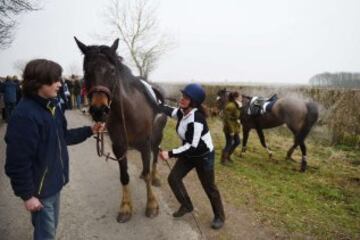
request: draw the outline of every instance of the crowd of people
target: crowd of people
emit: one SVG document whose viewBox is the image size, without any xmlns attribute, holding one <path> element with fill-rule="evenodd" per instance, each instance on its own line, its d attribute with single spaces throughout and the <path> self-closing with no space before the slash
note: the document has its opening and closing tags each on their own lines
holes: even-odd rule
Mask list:
<svg viewBox="0 0 360 240">
<path fill-rule="evenodd" d="M 88 106 L 88 100 L 86 96 L 86 90 L 84 86 L 83 79 L 73 74 L 67 78 L 61 79 L 61 87 L 59 93 L 58 100 L 62 110 L 64 111 L 67 109 L 80 109 L 84 106 Z M 1 117 L 3 121 L 7 122 L 16 106 L 19 102 L 22 96 L 22 87 L 21 85 L 22 81 L 15 75 L 13 76 L 8 76 L 5 78 L 0 78 L 0 103 Z"/>
<path fill-rule="evenodd" d="M 16 76 L 10 77 L 12 76 L 8 76 L 1 82 L 0 83 L 0 103 L 2 119 L 6 121 L 10 118 L 12 112 L 17 104 L 21 98 L 20 82 Z"/>
</svg>

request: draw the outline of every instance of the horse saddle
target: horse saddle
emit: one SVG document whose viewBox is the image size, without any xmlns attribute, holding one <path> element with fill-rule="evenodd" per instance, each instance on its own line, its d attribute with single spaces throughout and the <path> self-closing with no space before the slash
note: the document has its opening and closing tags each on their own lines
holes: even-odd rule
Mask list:
<svg viewBox="0 0 360 240">
<path fill-rule="evenodd" d="M 158 90 L 151 85 L 149 83 L 142 79 L 140 79 L 141 82 L 145 88 L 146 92 L 146 93 L 150 99 L 152 99 L 156 104 L 156 105 L 164 103 L 163 102 L 163 98 L 161 94 Z"/>
<path fill-rule="evenodd" d="M 261 115 L 267 112 L 271 112 L 272 108 L 274 104 L 278 99 L 277 94 L 275 94 L 269 98 L 265 98 L 257 96 L 251 98 L 250 105 L 248 109 L 248 115 L 252 115 L 254 116 Z"/>
</svg>

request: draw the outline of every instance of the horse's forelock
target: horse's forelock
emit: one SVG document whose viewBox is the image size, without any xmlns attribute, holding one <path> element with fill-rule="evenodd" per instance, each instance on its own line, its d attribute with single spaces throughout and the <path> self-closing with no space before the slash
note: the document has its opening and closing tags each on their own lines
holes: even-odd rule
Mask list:
<svg viewBox="0 0 360 240">
<path fill-rule="evenodd" d="M 100 55 L 101 55 L 107 58 L 112 64 L 120 67 L 122 59 L 122 57 L 118 56 L 116 52 L 113 51 L 109 46 L 103 45 L 98 46 L 94 45 L 95 46 L 89 46 L 85 55 L 85 60 L 89 62 L 90 61 L 94 61 L 92 60 Z"/>
</svg>

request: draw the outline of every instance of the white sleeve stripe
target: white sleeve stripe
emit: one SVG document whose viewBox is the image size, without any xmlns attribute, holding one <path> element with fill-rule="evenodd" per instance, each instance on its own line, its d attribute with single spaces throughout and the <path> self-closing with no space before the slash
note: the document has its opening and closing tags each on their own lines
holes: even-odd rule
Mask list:
<svg viewBox="0 0 360 240">
<path fill-rule="evenodd" d="M 203 140 L 210 152 L 211 151 L 214 149 L 214 148 L 211 137 L 210 132 L 207 132 L 201 139 Z"/>
<path fill-rule="evenodd" d="M 177 113 L 179 109 L 180 108 L 175 108 L 171 114 L 171 117 L 177 119 Z"/>
<path fill-rule="evenodd" d="M 201 134 L 203 130 L 203 128 L 204 128 L 202 123 L 194 122 L 194 131 L 193 136 L 192 143 L 191 145 L 195 148 L 197 147 L 199 143 L 201 138 Z"/>
<path fill-rule="evenodd" d="M 189 143 L 185 143 L 185 144 L 177 148 L 172 150 L 173 154 L 179 154 L 189 149 L 191 146 Z"/>
</svg>

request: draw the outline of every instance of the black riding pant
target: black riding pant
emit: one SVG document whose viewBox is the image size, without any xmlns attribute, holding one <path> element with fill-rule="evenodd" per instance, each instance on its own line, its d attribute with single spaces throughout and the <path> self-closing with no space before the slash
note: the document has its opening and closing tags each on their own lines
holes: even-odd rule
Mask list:
<svg viewBox="0 0 360 240">
<path fill-rule="evenodd" d="M 179 158 L 172 169 L 169 175 L 168 180 L 170 186 L 175 196 L 181 205 L 186 207 L 191 210 L 193 207 L 192 203 L 184 185 L 182 180 L 187 174 L 191 170 L 195 168 L 200 181 L 210 201 L 215 217 L 220 219 L 225 220 L 225 216 L 222 202 L 220 194 L 215 184 L 214 167 L 214 161 L 215 155 L 214 151 L 203 157 L 189 158 L 183 157 Z"/>
</svg>

